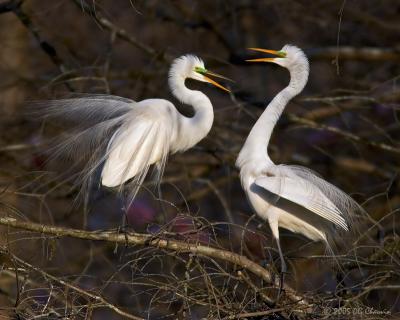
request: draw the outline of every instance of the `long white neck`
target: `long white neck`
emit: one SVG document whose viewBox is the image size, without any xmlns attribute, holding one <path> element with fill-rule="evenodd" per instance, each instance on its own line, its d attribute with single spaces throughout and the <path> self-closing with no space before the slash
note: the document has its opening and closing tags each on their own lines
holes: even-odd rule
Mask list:
<svg viewBox="0 0 400 320">
<path fill-rule="evenodd" d="M 174 151 L 183 151 L 195 145 L 207 135 L 212 126 L 214 118 L 213 107 L 209 98 L 202 92 L 195 90 L 188 89 L 185 85 L 185 77 L 178 73 L 174 73 L 172 69 L 171 70 L 169 80 L 169 85 L 174 96 L 179 100 L 185 104 L 191 105 L 194 109 L 195 113 L 193 117 L 187 117 L 179 113 L 177 121 L 178 128 L 176 140 L 172 147 Z"/>
<path fill-rule="evenodd" d="M 289 85 L 276 95 L 259 118 L 248 135 L 247 139 L 240 152 L 236 162 L 237 167 L 241 168 L 247 164 L 252 163 L 263 164 L 267 165 L 273 163 L 268 155 L 268 145 L 274 128 L 284 109 L 290 100 L 302 91 L 307 82 L 309 72 L 308 63 L 307 60 L 305 64 L 299 64 L 290 69 L 289 68 L 291 79 Z"/>
</svg>

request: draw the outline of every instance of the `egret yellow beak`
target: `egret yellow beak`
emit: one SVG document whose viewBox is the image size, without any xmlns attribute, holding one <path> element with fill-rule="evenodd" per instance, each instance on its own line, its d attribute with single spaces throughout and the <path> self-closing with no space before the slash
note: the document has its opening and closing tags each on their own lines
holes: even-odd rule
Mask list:
<svg viewBox="0 0 400 320">
<path fill-rule="evenodd" d="M 276 56 L 279 58 L 284 58 L 286 57 L 286 53 L 282 51 L 273 50 L 258 48 L 249 48 L 247 49 L 259 52 L 268 53 Z M 255 59 L 249 59 L 245 61 L 249 62 L 274 62 L 276 58 L 259 58 Z"/>
<path fill-rule="evenodd" d="M 215 86 L 227 92 L 231 92 L 231 91 L 214 80 L 209 77 L 210 76 L 223 79 L 231 82 L 235 82 L 234 81 L 226 77 L 212 72 L 208 70 L 201 68 L 197 67 L 196 66 L 195 71 L 203 76 L 205 81 L 210 83 Z"/>
</svg>

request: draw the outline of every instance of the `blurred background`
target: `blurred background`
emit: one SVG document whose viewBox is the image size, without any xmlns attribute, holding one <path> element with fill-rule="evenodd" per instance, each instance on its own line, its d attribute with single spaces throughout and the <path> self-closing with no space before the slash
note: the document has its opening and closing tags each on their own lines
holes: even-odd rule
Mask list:
<svg viewBox="0 0 400 320">
<path fill-rule="evenodd" d="M 260 47 L 278 50 L 288 43 L 301 47 L 310 59 L 311 69 L 309 81 L 303 93 L 290 103 L 274 132 L 269 150 L 275 163 L 298 164 L 311 168 L 352 196 L 369 214 L 357 241 L 348 243 L 337 258 L 341 268 L 327 256 L 322 245 L 282 230 L 282 245 L 290 269 L 285 281 L 314 304 L 315 310 L 303 318 L 330 318 L 339 306 L 349 307 L 337 318 L 396 318 L 400 309 L 399 194 L 400 125 L 399 120 L 400 2 L 392 0 L 340 1 L 335 0 L 305 1 L 238 0 L 234 1 L 86 0 L 1 0 L 0 5 L 0 195 L 1 215 L 38 223 L 90 230 L 118 230 L 122 224 L 124 200 L 112 190 L 94 188 L 86 201 L 81 200 L 72 180 L 62 175 L 63 163 L 49 164 L 45 149 L 49 140 L 64 130 L 62 124 L 38 122 L 27 109 L 27 101 L 53 98 L 74 92 L 109 93 L 138 101 L 147 98 L 164 98 L 172 101 L 183 114 L 191 115 L 193 111 L 172 98 L 167 83 L 169 65 L 174 58 L 187 53 L 199 55 L 209 69 L 234 79 L 230 94 L 190 80 L 185 83 L 208 94 L 214 106 L 215 122 L 210 134 L 199 144 L 187 152 L 171 156 L 159 191 L 148 181 L 126 213 L 130 230 L 222 248 L 241 254 L 277 273 L 280 261 L 269 228 L 253 214 L 240 185 L 235 159 L 252 126 L 267 104 L 290 81 L 287 70 L 271 64 L 248 64 L 243 61 L 252 56 L 246 47 Z M 67 238 L 53 237 L 3 226 L 0 233 L 0 316 L 5 319 L 125 319 L 111 307 L 63 285 L 61 280 L 102 297 L 111 304 L 132 315 L 150 319 L 235 319 L 294 319 L 303 316 L 292 314 L 292 306 L 280 299 L 274 313 L 258 291 L 269 286 L 249 273 L 244 280 L 237 276 L 237 267 L 224 261 L 148 247 L 131 247 Z"/>
</svg>

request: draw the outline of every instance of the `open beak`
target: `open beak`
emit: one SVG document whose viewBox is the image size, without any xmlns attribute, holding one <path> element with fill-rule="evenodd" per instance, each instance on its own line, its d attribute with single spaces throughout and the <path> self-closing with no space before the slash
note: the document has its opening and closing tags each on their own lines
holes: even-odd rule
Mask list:
<svg viewBox="0 0 400 320">
<path fill-rule="evenodd" d="M 226 77 L 212 72 L 208 70 L 202 69 L 204 70 L 195 71 L 203 75 L 205 81 L 210 83 L 215 86 L 227 92 L 231 92 L 231 91 L 217 82 L 211 78 L 209 77 L 213 77 L 220 78 L 231 82 L 235 82 L 234 81 Z"/>
<path fill-rule="evenodd" d="M 258 48 L 249 48 L 247 49 L 259 52 L 268 53 L 276 56 L 279 58 L 284 58 L 286 57 L 286 53 L 282 51 L 273 50 Z M 274 62 L 276 58 L 258 58 L 254 59 L 249 59 L 245 61 L 249 62 Z"/>
</svg>

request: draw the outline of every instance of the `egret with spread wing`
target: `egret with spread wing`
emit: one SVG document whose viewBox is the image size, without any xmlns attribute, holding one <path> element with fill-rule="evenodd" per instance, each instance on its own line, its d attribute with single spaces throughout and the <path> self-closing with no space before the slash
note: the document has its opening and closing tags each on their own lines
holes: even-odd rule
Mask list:
<svg viewBox="0 0 400 320">
<path fill-rule="evenodd" d="M 361 209 L 354 200 L 336 187 L 321 178 L 309 169 L 299 166 L 277 165 L 273 163 L 268 154 L 267 149 L 272 132 L 285 107 L 290 100 L 301 92 L 307 83 L 309 72 L 309 61 L 302 50 L 292 45 L 285 45 L 280 51 L 252 48 L 250 49 L 271 54 L 275 57 L 270 57 L 247 60 L 253 62 L 272 62 L 288 69 L 291 77 L 289 85 L 276 95 L 267 107 L 253 127 L 237 158 L 236 164 L 239 169 L 242 185 L 253 208 L 260 217 L 268 221 L 277 244 L 281 261 L 281 273 L 287 272 L 279 240 L 279 227 L 301 234 L 312 240 L 325 242 L 329 246 L 328 240 L 332 238 L 336 230 L 348 231 L 351 226 L 355 210 Z"/>
<path fill-rule="evenodd" d="M 187 117 L 181 114 L 170 101 L 162 99 L 149 99 L 136 102 L 132 100 L 110 95 L 88 95 L 56 100 L 44 101 L 35 103 L 41 113 L 48 117 L 55 117 L 65 122 L 71 122 L 75 127 L 71 135 L 55 147 L 56 154 L 76 155 L 85 161 L 85 166 L 81 176 L 82 180 L 87 182 L 94 172 L 101 168 L 101 184 L 107 187 L 121 187 L 125 184 L 130 186 L 130 202 L 134 198 L 151 165 L 156 165 L 160 180 L 168 154 L 187 150 L 196 144 L 206 136 L 211 128 L 214 116 L 211 101 L 205 94 L 199 91 L 190 89 L 185 86 L 185 79 L 190 78 L 203 82 L 207 82 L 226 91 L 230 91 L 209 77 L 212 76 L 230 80 L 224 77 L 206 70 L 203 61 L 194 55 L 185 55 L 174 60 L 169 72 L 169 86 L 174 96 L 180 101 L 193 107 L 195 112 L 194 117 Z"/>
</svg>

